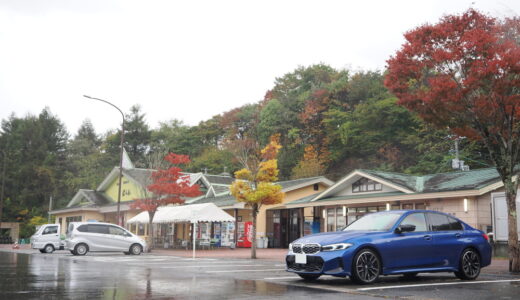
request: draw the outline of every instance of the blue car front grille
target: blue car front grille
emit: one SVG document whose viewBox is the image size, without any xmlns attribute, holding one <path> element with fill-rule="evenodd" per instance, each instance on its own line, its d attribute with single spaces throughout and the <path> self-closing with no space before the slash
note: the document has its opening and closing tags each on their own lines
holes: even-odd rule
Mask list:
<svg viewBox="0 0 520 300">
<path fill-rule="evenodd" d="M 321 246 L 318 244 L 312 243 L 314 244 L 296 244 L 292 245 L 292 252 L 294 253 L 303 254 L 301 253 L 308 254 L 314 254 L 318 253 L 321 249 Z"/>
</svg>

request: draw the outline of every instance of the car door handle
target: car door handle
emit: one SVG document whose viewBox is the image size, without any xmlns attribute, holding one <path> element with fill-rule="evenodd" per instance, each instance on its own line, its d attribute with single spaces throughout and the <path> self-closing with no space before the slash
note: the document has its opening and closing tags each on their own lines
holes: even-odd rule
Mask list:
<svg viewBox="0 0 520 300">
<path fill-rule="evenodd" d="M 432 237 L 431 235 L 426 235 L 425 234 L 424 239 L 429 241 L 430 239 L 431 241 Z"/>
</svg>

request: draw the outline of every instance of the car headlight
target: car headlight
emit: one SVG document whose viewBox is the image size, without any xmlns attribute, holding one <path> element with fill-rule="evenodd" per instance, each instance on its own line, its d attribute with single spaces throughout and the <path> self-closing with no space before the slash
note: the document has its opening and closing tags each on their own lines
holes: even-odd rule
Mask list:
<svg viewBox="0 0 520 300">
<path fill-rule="evenodd" d="M 291 253 L 293 249 L 292 248 L 292 243 L 290 243 L 289 246 L 289 251 L 291 251 Z"/>
<path fill-rule="evenodd" d="M 329 251 L 344 250 L 352 246 L 354 244 L 348 243 L 339 243 L 337 244 L 333 244 L 322 246 L 321 251 Z"/>
</svg>

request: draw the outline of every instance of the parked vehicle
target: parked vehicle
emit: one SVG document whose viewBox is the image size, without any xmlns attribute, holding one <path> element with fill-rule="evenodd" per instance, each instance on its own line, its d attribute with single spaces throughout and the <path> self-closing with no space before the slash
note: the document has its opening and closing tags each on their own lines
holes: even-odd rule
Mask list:
<svg viewBox="0 0 520 300">
<path fill-rule="evenodd" d="M 121 227 L 113 224 L 96 222 L 74 222 L 69 224 L 67 232 L 67 236 L 65 244 L 67 249 L 74 255 L 84 255 L 88 252 L 124 252 L 125 254 L 140 255 L 146 248 L 146 242 L 142 239 L 132 233 Z"/>
<path fill-rule="evenodd" d="M 44 224 L 39 227 L 34 235 L 31 236 L 30 240 L 31 244 L 31 248 L 37 249 L 42 253 L 52 253 L 56 250 L 64 250 L 64 242 L 60 236 L 60 224 Z"/>
<path fill-rule="evenodd" d="M 413 277 L 422 272 L 453 272 L 459 279 L 472 280 L 477 278 L 482 267 L 488 266 L 491 262 L 491 247 L 486 234 L 449 215 L 433 211 L 421 210 L 406 211 L 402 210 L 381 212 L 366 215 L 349 225 L 342 231 L 316 234 L 303 237 L 290 244 L 286 259 L 287 271 L 296 273 L 305 280 L 313 280 L 323 275 L 343 277 L 349 276 L 353 281 L 363 284 L 374 283 L 381 275 L 402 274 L 406 277 Z"/>
</svg>

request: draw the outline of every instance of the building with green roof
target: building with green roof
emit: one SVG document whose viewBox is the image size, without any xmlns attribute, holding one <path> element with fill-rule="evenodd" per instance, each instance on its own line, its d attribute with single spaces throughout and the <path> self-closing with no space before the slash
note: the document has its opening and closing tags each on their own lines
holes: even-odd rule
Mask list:
<svg viewBox="0 0 520 300">
<path fill-rule="evenodd" d="M 385 210 L 404 209 L 428 209 L 446 212 L 459 218 L 474 227 L 486 231 L 492 231 L 492 225 L 491 204 L 493 195 L 500 195 L 503 191 L 503 185 L 495 168 L 485 168 L 474 170 L 432 174 L 417 176 L 399 173 L 362 169 L 354 170 L 323 192 L 301 198 L 286 204 L 286 208 L 299 208 L 303 210 L 312 210 L 322 232 L 338 230 L 367 213 Z"/>
</svg>

